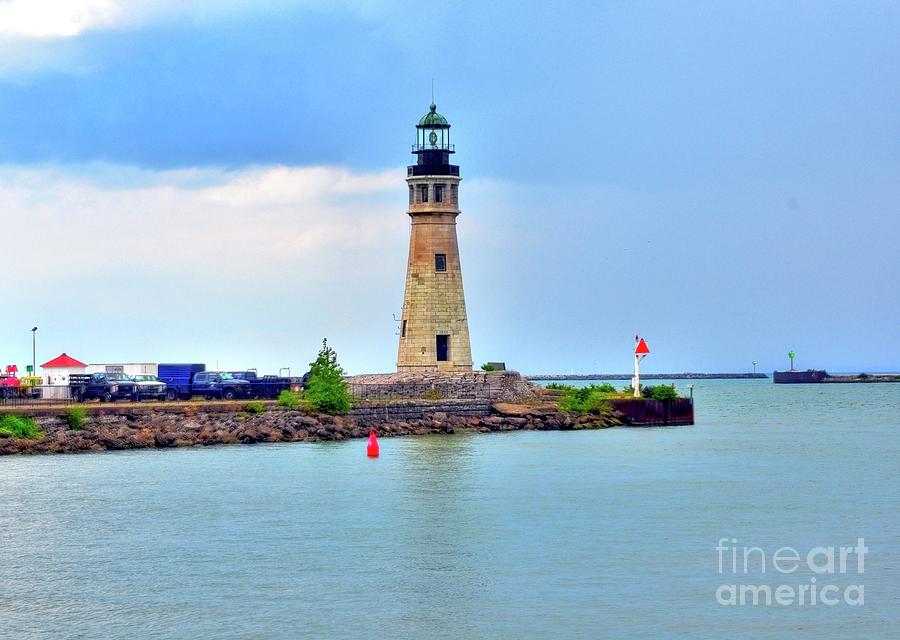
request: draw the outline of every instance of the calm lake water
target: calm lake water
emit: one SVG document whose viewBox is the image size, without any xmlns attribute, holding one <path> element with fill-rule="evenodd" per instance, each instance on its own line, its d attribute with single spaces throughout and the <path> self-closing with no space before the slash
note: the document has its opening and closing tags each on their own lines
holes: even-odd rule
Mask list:
<svg viewBox="0 0 900 640">
<path fill-rule="evenodd" d="M 900 624 L 900 384 L 840 385 L 773 385 L 770 380 L 695 381 L 696 427 L 418 437 L 381 440 L 381 459 L 367 460 L 364 442 L 285 444 L 0 459 L 0 637 L 7 638 L 679 638 L 895 638 Z M 862 575 L 853 560 L 846 575 L 817 575 L 818 585 L 864 585 L 864 605 L 724 606 L 716 602 L 716 589 L 726 583 L 809 585 L 813 575 L 805 564 L 794 574 L 760 573 L 755 565 L 746 576 L 718 571 L 717 544 L 722 537 L 772 553 L 786 545 L 804 554 L 815 546 L 853 545 L 861 536 L 868 548 Z"/>
</svg>

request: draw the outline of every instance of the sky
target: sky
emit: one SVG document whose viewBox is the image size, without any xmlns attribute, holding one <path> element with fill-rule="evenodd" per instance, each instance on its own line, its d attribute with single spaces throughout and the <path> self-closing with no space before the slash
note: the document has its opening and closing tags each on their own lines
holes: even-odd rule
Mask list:
<svg viewBox="0 0 900 640">
<path fill-rule="evenodd" d="M 433 98 L 451 124 L 462 180 L 458 229 L 474 360 L 502 362 L 523 373 L 628 372 L 635 333 L 645 337 L 651 349 L 642 372 L 745 371 L 786 369 L 788 350 L 797 352 L 796 367 L 848 371 L 900 371 L 900 65 L 900 5 L 895 2 L 415 2 L 403 0 L 0 0 L 0 246 L 5 264 L 0 313 L 0 363 L 31 363 L 31 328 L 37 325 L 37 364 L 64 352 L 86 362 L 204 362 L 211 368 L 305 371 L 325 336 L 349 373 L 394 371 L 408 246 L 405 171 L 417 121 Z"/>
</svg>

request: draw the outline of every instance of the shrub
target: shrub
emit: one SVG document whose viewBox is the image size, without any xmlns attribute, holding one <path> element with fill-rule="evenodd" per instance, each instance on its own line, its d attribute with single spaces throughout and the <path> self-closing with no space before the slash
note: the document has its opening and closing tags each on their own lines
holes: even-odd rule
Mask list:
<svg viewBox="0 0 900 640">
<path fill-rule="evenodd" d="M 249 414 L 260 414 L 266 412 L 266 405 L 261 401 L 255 401 L 247 402 L 243 407 L 244 411 Z"/>
<path fill-rule="evenodd" d="M 343 378 L 344 372 L 338 363 L 336 352 L 327 345 L 326 338 L 315 362 L 311 363 L 310 375 L 305 393 L 305 397 L 315 410 L 332 415 L 345 414 L 349 412 L 351 404 L 351 398 L 347 384 Z"/>
<path fill-rule="evenodd" d="M 70 430 L 83 430 L 87 412 L 84 407 L 74 406 L 66 409 L 63 417 L 67 425 Z"/>
<path fill-rule="evenodd" d="M 278 406 L 286 407 L 293 410 L 297 410 L 301 408 L 303 396 L 302 392 L 296 392 L 288 390 L 282 390 L 277 399 Z"/>
<path fill-rule="evenodd" d="M 8 437 L 26 439 L 39 439 L 45 436 L 33 419 L 6 414 L 0 417 L 0 437 Z"/>
<path fill-rule="evenodd" d="M 431 401 L 436 401 L 442 399 L 443 395 L 441 391 L 436 388 L 432 388 L 426 393 L 425 398 Z"/>
<path fill-rule="evenodd" d="M 608 399 L 617 394 L 616 389 L 611 384 L 603 384 L 599 385 L 591 385 L 579 388 L 563 385 L 556 386 L 565 392 L 558 404 L 561 411 L 574 413 L 602 413 L 608 411 L 611 407 Z"/>
<path fill-rule="evenodd" d="M 644 397 L 651 398 L 655 400 L 667 400 L 680 398 L 673 385 L 655 385 L 642 388 L 642 394 Z"/>
<path fill-rule="evenodd" d="M 495 366 L 489 363 L 485 363 L 481 365 L 481 370 L 485 372 L 491 372 L 496 370 Z"/>
</svg>

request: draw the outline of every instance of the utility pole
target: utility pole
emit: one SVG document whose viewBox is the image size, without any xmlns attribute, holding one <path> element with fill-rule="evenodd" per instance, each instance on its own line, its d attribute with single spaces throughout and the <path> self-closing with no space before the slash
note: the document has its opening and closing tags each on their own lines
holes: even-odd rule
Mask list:
<svg viewBox="0 0 900 640">
<path fill-rule="evenodd" d="M 33 336 L 33 353 L 32 376 L 36 376 L 36 332 L 39 327 L 36 326 L 31 329 Z"/>
</svg>

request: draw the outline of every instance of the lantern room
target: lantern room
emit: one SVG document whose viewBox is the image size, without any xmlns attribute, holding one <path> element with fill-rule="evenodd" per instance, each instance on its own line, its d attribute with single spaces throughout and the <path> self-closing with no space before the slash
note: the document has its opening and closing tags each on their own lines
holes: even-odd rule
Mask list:
<svg viewBox="0 0 900 640">
<path fill-rule="evenodd" d="M 459 167 L 450 164 L 450 154 L 455 153 L 454 145 L 450 141 L 450 126 L 446 118 L 436 111 L 436 105 L 432 103 L 427 114 L 421 118 L 416 126 L 417 132 L 417 141 L 412 147 L 412 153 L 417 157 L 416 164 L 408 167 L 408 175 L 459 175 Z"/>
</svg>

